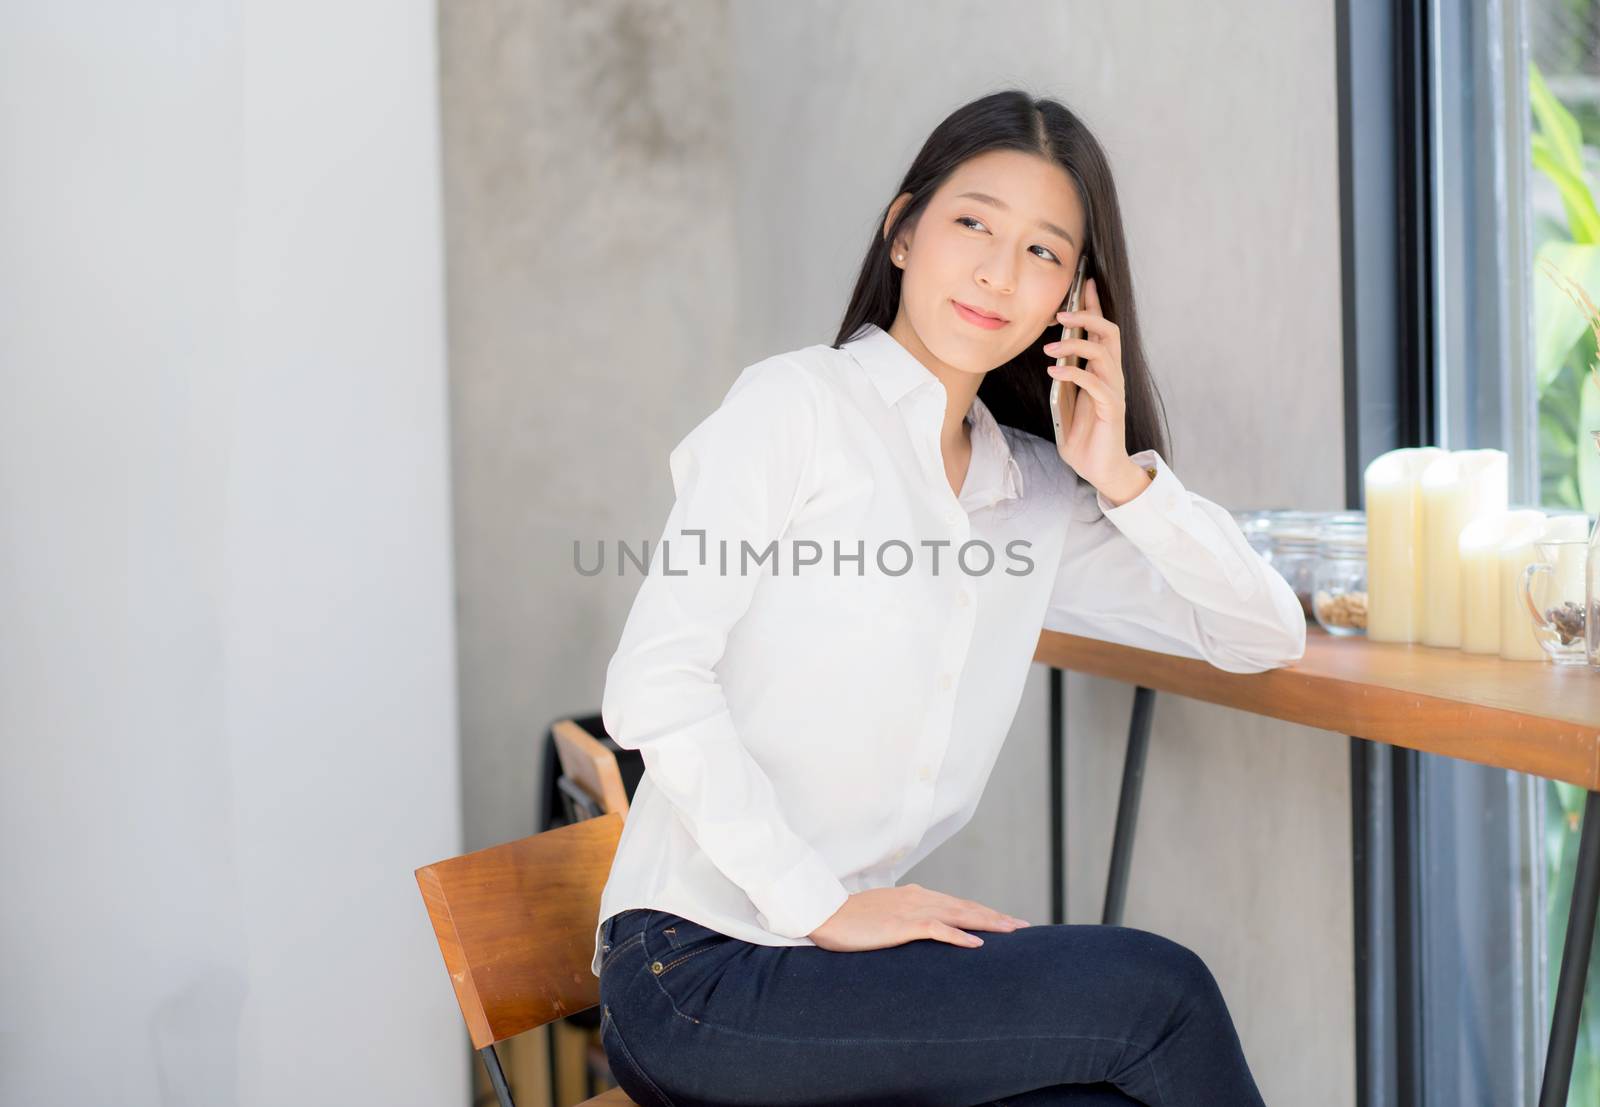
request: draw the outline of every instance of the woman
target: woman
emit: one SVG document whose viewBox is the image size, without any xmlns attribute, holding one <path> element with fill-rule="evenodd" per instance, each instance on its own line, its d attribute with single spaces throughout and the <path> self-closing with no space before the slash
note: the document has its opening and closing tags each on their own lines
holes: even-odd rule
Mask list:
<svg viewBox="0 0 1600 1107">
<path fill-rule="evenodd" d="M 1196 1105 L 1261 1105 L 1225 1002 L 1203 960 L 1180 944 L 1137 928 L 1028 924 L 982 904 L 897 879 L 970 819 L 1015 712 L 1041 626 L 1198 658 L 1233 672 L 1262 671 L 1302 656 L 1306 626 L 1293 590 L 1251 548 L 1227 511 L 1185 489 L 1166 464 L 1155 390 L 1139 339 L 1116 192 L 1102 148 L 1064 106 L 1008 90 L 965 105 L 937 127 L 913 163 L 870 246 L 836 342 L 787 352 L 746 367 L 721 403 L 670 454 L 676 500 L 607 672 L 602 713 L 609 734 L 646 763 L 602 898 L 592 970 L 600 977 L 603 1043 L 619 1083 L 639 1104 Z M 1057 446 L 1047 405 L 1053 377 L 1077 387 L 1064 439 Z M 1089 255 L 1082 311 L 1061 314 L 1080 253 Z M 1060 343 L 1062 324 L 1084 328 L 1084 337 Z"/>
</svg>

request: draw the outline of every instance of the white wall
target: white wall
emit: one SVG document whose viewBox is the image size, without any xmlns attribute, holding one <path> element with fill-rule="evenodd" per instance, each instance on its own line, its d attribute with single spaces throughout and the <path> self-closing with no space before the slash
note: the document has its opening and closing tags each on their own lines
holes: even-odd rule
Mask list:
<svg viewBox="0 0 1600 1107">
<path fill-rule="evenodd" d="M 468 1091 L 466 1039 L 411 871 L 460 850 L 437 136 L 435 12 L 431 3 L 39 3 L 0 8 L 0 782 L 0 1104 L 103 1105 L 462 1104 Z"/>
</svg>

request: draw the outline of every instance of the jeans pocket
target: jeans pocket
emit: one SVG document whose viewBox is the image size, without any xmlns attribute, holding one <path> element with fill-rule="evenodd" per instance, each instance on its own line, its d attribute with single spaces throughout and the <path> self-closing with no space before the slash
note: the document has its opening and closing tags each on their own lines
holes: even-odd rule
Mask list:
<svg viewBox="0 0 1600 1107">
<path fill-rule="evenodd" d="M 659 940 L 651 943 L 660 952 L 650 968 L 658 977 L 665 975 L 691 958 L 737 940 L 703 924 L 679 916 L 663 914 L 652 920 L 652 930 Z"/>
<path fill-rule="evenodd" d="M 654 929 L 664 940 L 668 948 L 673 951 L 681 951 L 708 941 L 731 940 L 728 936 L 707 925 L 677 915 L 661 914 L 653 922 Z"/>
</svg>

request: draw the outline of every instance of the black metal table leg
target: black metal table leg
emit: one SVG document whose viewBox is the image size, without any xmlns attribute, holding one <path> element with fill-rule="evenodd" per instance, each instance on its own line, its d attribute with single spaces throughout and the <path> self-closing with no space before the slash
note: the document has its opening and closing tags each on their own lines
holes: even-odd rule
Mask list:
<svg viewBox="0 0 1600 1107">
<path fill-rule="evenodd" d="M 1156 692 L 1141 685 L 1135 691 L 1109 871 L 1102 920 L 1102 925 L 1121 925 L 1143 778 Z"/>
<path fill-rule="evenodd" d="M 1568 921 L 1560 967 L 1549 1042 L 1538 1107 L 1564 1107 L 1568 1098 L 1585 983 L 1591 956 L 1598 901 L 1600 897 L 1600 792 L 1589 791 L 1586 799 L 1581 830 L 1580 844 Z"/>
<path fill-rule="evenodd" d="M 1408 929 L 1397 921 L 1403 913 L 1397 902 L 1411 893 L 1396 881 L 1396 837 L 1406 820 L 1398 817 L 1392 748 L 1350 735 L 1350 757 L 1355 993 L 1356 1107 L 1391 1107 L 1395 1104 L 1416 1102 L 1415 1053 L 1401 1047 L 1402 1027 L 1411 1025 L 1402 1015 L 1400 997 L 1403 992 L 1414 1005 L 1421 990 L 1402 986 L 1401 978 L 1412 973 L 1410 966 L 1402 970 L 1402 935 Z"/>
<path fill-rule="evenodd" d="M 1051 920 L 1053 924 L 1064 924 L 1066 919 L 1067 869 L 1066 854 L 1067 850 L 1065 820 L 1065 748 L 1064 673 L 1053 665 L 1049 670 L 1049 745 L 1051 836 Z"/>
</svg>

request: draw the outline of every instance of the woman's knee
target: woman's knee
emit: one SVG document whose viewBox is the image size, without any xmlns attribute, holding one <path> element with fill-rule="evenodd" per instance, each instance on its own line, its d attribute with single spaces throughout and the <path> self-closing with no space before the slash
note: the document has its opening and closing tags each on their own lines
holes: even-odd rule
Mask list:
<svg viewBox="0 0 1600 1107">
<path fill-rule="evenodd" d="M 1129 928 L 1137 938 L 1141 963 L 1155 989 L 1175 1007 L 1186 1010 L 1198 1006 L 1222 1005 L 1222 998 L 1219 986 L 1210 968 L 1201 956 L 1185 945 L 1157 933 Z"/>
</svg>

